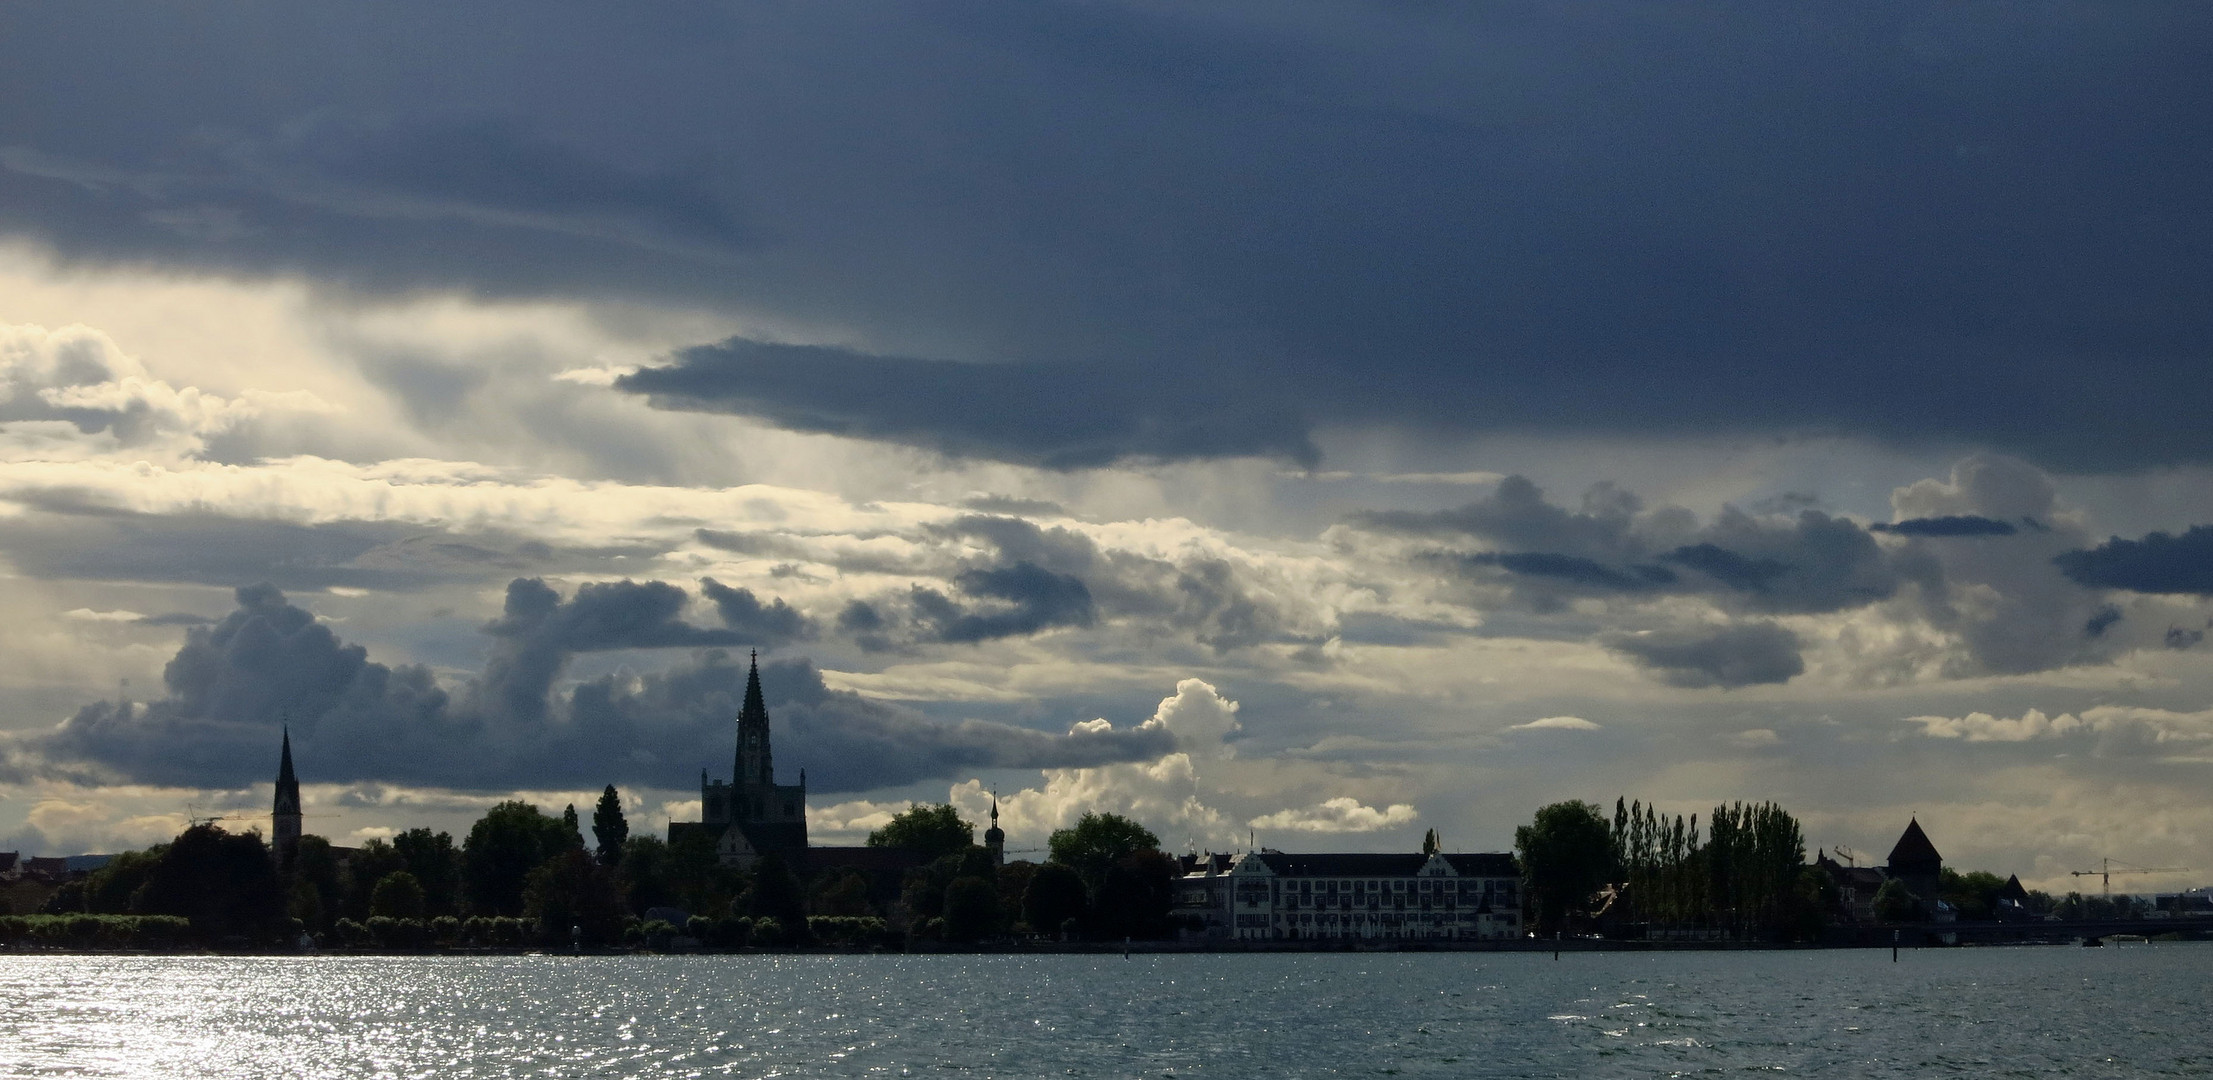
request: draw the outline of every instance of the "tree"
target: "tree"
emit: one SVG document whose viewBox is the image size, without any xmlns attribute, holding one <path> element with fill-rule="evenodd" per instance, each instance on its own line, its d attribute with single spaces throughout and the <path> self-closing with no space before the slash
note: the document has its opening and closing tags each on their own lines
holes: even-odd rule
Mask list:
<svg viewBox="0 0 2213 1080">
<path fill-rule="evenodd" d="M 258 833 L 230 834 L 211 823 L 190 827 L 167 846 L 134 896 L 133 906 L 137 913 L 181 916 L 190 919 L 194 930 L 208 938 L 243 937 L 257 942 L 276 938 L 285 921 L 285 892 L 268 850 Z"/>
<path fill-rule="evenodd" d="M 564 833 L 568 845 L 578 849 L 584 847 L 579 816 L 574 804 L 566 804 L 562 818 Z"/>
<path fill-rule="evenodd" d="M 1422 844 L 1422 855 L 1431 856 L 1438 854 L 1441 850 L 1441 838 L 1436 828 L 1431 828 L 1426 831 Z"/>
<path fill-rule="evenodd" d="M 973 942 L 999 930 L 1001 919 L 998 893 L 993 881 L 977 876 L 964 876 L 954 880 L 947 886 L 942 905 L 945 940 L 959 942 Z"/>
<path fill-rule="evenodd" d="M 1103 882 L 1107 872 L 1119 860 L 1136 852 L 1159 849 L 1159 838 L 1137 822 L 1116 814 L 1086 812 L 1072 828 L 1053 831 L 1048 840 L 1051 860 L 1073 868 L 1094 895 Z"/>
<path fill-rule="evenodd" d="M 1588 912 L 1592 895 L 1615 878 L 1616 866 L 1611 830 L 1597 807 L 1581 800 L 1551 804 L 1538 810 L 1531 824 L 1516 828 L 1515 845 L 1521 856 L 1525 884 L 1539 930 L 1559 930 L 1571 914 Z"/>
<path fill-rule="evenodd" d="M 854 867 L 842 867 L 817 875 L 810 891 L 809 910 L 812 915 L 855 917 L 875 915 L 875 910 L 869 900 L 870 880 L 866 874 Z"/>
<path fill-rule="evenodd" d="M 751 887 L 743 897 L 745 914 L 757 919 L 773 918 L 795 939 L 804 937 L 806 925 L 804 896 L 799 882 L 780 856 L 772 853 L 761 857 L 753 867 Z"/>
<path fill-rule="evenodd" d="M 612 866 L 621 860 L 629 829 L 618 792 L 613 784 L 607 784 L 594 810 L 592 827 L 597 846 L 597 857 L 602 864 Z"/>
<path fill-rule="evenodd" d="M 1168 918 L 1173 900 L 1173 883 L 1177 869 L 1174 860 L 1157 850 L 1146 849 L 1121 857 L 1104 875 L 1092 909 L 1093 933 L 1105 938 L 1130 937 L 1147 940 L 1168 937 L 1172 929 Z"/>
<path fill-rule="evenodd" d="M 293 916 L 301 919 L 309 931 L 319 933 L 326 932 L 342 913 L 340 909 L 344 899 L 346 875 L 338 854 L 326 838 L 310 834 L 300 837 L 290 871 L 294 883 L 292 895 Z"/>
<path fill-rule="evenodd" d="M 568 944 L 572 927 L 581 930 L 583 944 L 604 945 L 618 940 L 626 917 L 620 890 L 614 875 L 577 844 L 547 860 L 530 873 L 523 892 L 523 917 L 534 922 L 541 939 L 557 947 Z"/>
<path fill-rule="evenodd" d="M 1087 892 L 1081 877 L 1072 867 L 1060 862 L 1048 862 L 1037 867 L 1022 898 L 1022 918 L 1035 932 L 1051 936 L 1058 934 L 1062 926 L 1070 920 L 1082 920 L 1087 912 Z"/>
<path fill-rule="evenodd" d="M 674 897 L 666 880 L 667 846 L 659 837 L 632 837 L 625 842 L 618 870 L 618 876 L 626 903 L 633 913 L 641 915 L 648 909 L 669 904 Z"/>
<path fill-rule="evenodd" d="M 392 846 L 406 864 L 407 870 L 420 883 L 423 893 L 423 914 L 427 917 L 455 914 L 459 897 L 461 856 L 449 833 L 419 827 L 404 831 L 393 838 Z"/>
<path fill-rule="evenodd" d="M 884 826 L 869 833 L 867 846 L 907 848 L 921 854 L 927 861 L 962 852 L 974 845 L 975 826 L 961 818 L 956 808 L 949 804 L 926 805 L 912 804 Z"/>
<path fill-rule="evenodd" d="M 357 921 L 364 921 L 371 916 L 372 893 L 377 883 L 390 873 L 407 869 L 406 860 L 390 842 L 380 838 L 370 838 L 344 859 L 342 915 Z"/>
<path fill-rule="evenodd" d="M 418 878 L 407 870 L 393 871 L 375 884 L 370 905 L 371 915 L 400 919 L 418 919 L 423 916 L 425 907 L 424 890 Z"/>
<path fill-rule="evenodd" d="M 474 913 L 509 917 L 519 915 L 523 906 L 523 890 L 529 873 L 546 860 L 577 845 L 578 835 L 558 818 L 549 817 L 527 802 L 510 800 L 497 804 L 473 825 L 462 849 L 462 877 L 465 896 Z"/>
<path fill-rule="evenodd" d="M 1920 921 L 1920 898 L 1913 894 L 1901 880 L 1891 879 L 1884 882 L 1878 889 L 1873 899 L 1873 906 L 1876 917 L 1885 923 L 1899 923 Z"/>
</svg>

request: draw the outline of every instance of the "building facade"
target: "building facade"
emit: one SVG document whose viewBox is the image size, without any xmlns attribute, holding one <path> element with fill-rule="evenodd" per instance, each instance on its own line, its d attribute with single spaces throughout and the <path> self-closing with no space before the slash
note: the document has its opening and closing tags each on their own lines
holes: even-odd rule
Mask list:
<svg viewBox="0 0 2213 1080">
<path fill-rule="evenodd" d="M 797 785 L 780 785 L 775 782 L 769 720 L 760 684 L 756 653 L 752 661 L 737 729 L 732 781 L 712 781 L 702 769 L 702 822 L 670 824 L 669 841 L 674 844 L 696 830 L 714 838 L 718 857 L 725 864 L 747 869 L 762 855 L 777 854 L 796 867 L 804 864 L 807 850 L 805 777 L 802 769 Z"/>
<path fill-rule="evenodd" d="M 1522 933 L 1519 871 L 1511 854 L 1293 854 L 1264 850 L 1239 857 L 1224 873 L 1211 860 L 1178 880 L 1176 914 L 1218 930 L 1218 936 L 1240 941 L 1482 941 L 1518 937 Z"/>
</svg>

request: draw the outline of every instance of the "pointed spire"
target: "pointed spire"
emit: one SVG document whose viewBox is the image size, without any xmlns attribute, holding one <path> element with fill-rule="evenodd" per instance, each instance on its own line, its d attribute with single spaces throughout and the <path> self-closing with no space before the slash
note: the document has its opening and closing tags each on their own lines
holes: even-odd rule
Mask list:
<svg viewBox="0 0 2213 1080">
<path fill-rule="evenodd" d="M 757 650 L 753 652 L 740 720 L 741 723 L 752 722 L 767 723 L 765 704 L 760 682 Z"/>
<path fill-rule="evenodd" d="M 275 786 L 274 813 L 281 815 L 299 815 L 302 809 L 289 740 L 288 723 L 283 728 L 282 748 L 280 762 L 280 771 Z"/>
</svg>

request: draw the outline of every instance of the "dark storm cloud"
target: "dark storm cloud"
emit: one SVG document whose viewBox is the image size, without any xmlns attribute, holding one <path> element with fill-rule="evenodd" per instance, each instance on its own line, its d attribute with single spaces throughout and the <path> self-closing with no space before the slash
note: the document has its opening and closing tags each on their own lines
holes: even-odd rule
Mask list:
<svg viewBox="0 0 2213 1080">
<path fill-rule="evenodd" d="M 1785 682 L 1805 671 L 1797 636 L 1786 628 L 1770 623 L 1747 623 L 1716 629 L 1676 630 L 1614 635 L 1606 639 L 1607 646 L 1646 668 L 1663 682 L 1684 688 L 1728 688 Z"/>
<path fill-rule="evenodd" d="M 281 588 L 312 590 L 341 587 L 410 592 L 447 584 L 495 579 L 526 571 L 553 572 L 599 562 L 609 555 L 655 553 L 635 548 L 556 549 L 538 541 L 497 532 L 459 533 L 422 525 L 387 521 L 336 521 L 311 524 L 238 517 L 208 512 L 146 513 L 113 509 L 64 492 L 10 496 L 29 508 L 23 513 L 0 517 L 0 551 L 22 572 L 41 579 L 117 580 L 230 586 L 241 580 L 265 580 Z"/>
<path fill-rule="evenodd" d="M 954 579 L 960 591 L 975 600 L 999 603 L 985 610 L 965 608 L 933 590 L 916 589 L 913 602 L 932 627 L 938 640 L 954 643 L 973 643 L 1005 637 L 1032 635 L 1049 628 L 1090 626 L 1096 619 L 1096 607 L 1083 581 L 1071 575 L 1054 573 L 1026 561 L 1004 566 L 963 571 Z"/>
<path fill-rule="evenodd" d="M 1971 515 L 1953 515 L 1940 517 L 1911 519 L 1890 523 L 1874 523 L 1867 527 L 1873 531 L 1920 537 L 1959 537 L 2012 536 L 2018 531 L 2013 523 Z M 2042 528 L 2030 521 L 2031 527 Z"/>
<path fill-rule="evenodd" d="M 2200 4 L 2044 5 L 1584 3 L 1570 7 L 994 2 L 881 6 L 747 4 L 652 11 L 530 2 L 352 7 L 240 1 L 148 7 L 118 19 L 79 4 L 0 8 L 0 230 L 47 243 L 64 258 L 309 277 L 371 289 L 638 299 L 818 328 L 857 351 L 811 355 L 744 343 L 679 356 L 632 381 L 662 403 L 1042 465 L 1248 453 L 1311 461 L 1315 426 L 1380 422 L 1450 431 L 1699 432 L 1810 427 L 1905 440 L 1969 439 L 2082 470 L 2213 458 L 2208 386 L 2188 361 L 2213 345 L 2203 113 L 2213 98 L 2213 11 Z"/>
<path fill-rule="evenodd" d="M 1618 570 L 1588 558 L 1550 553 L 1485 553 L 1457 557 L 1468 566 L 1496 566 L 1513 574 L 1557 580 L 1602 591 L 1637 592 L 1674 584 L 1678 577 L 1663 566 L 1633 565 Z"/>
<path fill-rule="evenodd" d="M 2213 595 L 2213 526 L 2194 526 L 2178 537 L 2157 531 L 2135 541 L 2114 537 L 2093 548 L 2062 553 L 2054 560 L 2066 576 L 2087 587 L 2123 589 L 2146 593 Z"/>
<path fill-rule="evenodd" d="M 924 527 L 921 539 L 930 550 L 898 567 L 870 566 L 874 570 L 928 576 L 945 585 L 923 584 L 850 604 L 837 619 L 839 629 L 870 650 L 910 649 L 926 643 L 972 643 L 1112 622 L 1186 636 L 1216 653 L 1263 642 L 1295 639 L 1289 614 L 1254 581 L 1251 569 L 1218 557 L 1194 553 L 1170 559 L 1103 547 L 1083 533 L 1060 527 L 1045 528 L 1021 518 L 975 514 Z"/>
<path fill-rule="evenodd" d="M 2085 636 L 2093 638 L 2102 637 L 2105 632 L 2124 618 L 2124 614 L 2118 606 L 2106 605 L 2095 612 L 2084 622 L 2083 631 Z"/>
<path fill-rule="evenodd" d="M 701 592 L 714 604 L 725 625 L 730 631 L 763 647 L 774 647 L 791 641 L 812 638 L 816 632 L 810 619 L 777 597 L 765 605 L 747 588 L 725 586 L 711 577 L 701 581 Z"/>
<path fill-rule="evenodd" d="M 10 773 L 187 786 L 240 786 L 269 777 L 280 724 L 289 723 L 304 779 L 326 782 L 374 782 L 480 790 L 629 783 L 682 788 L 704 768 L 728 762 L 746 675 L 744 661 L 713 648 L 666 672 L 599 677 L 557 694 L 551 684 L 570 654 L 578 650 L 667 646 L 719 640 L 726 632 L 687 628 L 673 620 L 683 592 L 658 582 L 592 587 L 565 601 L 536 581 L 514 582 L 504 616 L 485 628 L 496 640 L 485 676 L 448 693 L 425 667 L 378 664 L 268 585 L 238 590 L 238 608 L 212 626 L 193 628 L 164 673 L 165 696 L 153 701 L 87 704 L 55 731 L 18 740 L 8 758 Z M 779 760 L 789 768 L 806 767 L 817 791 L 861 790 L 950 775 L 966 768 L 1078 766 L 1156 757 L 1172 748 L 1172 737 L 1157 729 L 1063 735 L 980 721 L 947 724 L 826 687 L 809 661 L 763 663 L 763 688 L 778 726 Z"/>
<path fill-rule="evenodd" d="M 1816 613 L 1849 609 L 1885 599 L 1897 590 L 1897 575 L 1868 533 L 1854 522 L 1807 509 L 1789 518 L 1756 518 L 1730 508 L 1702 527 L 1678 510 L 1647 514 L 1636 496 L 1607 484 L 1592 488 L 1577 511 L 1551 504 L 1531 481 L 1516 476 L 1506 478 L 1489 497 L 1437 512 L 1396 511 L 1353 514 L 1351 524 L 1369 533 L 1521 550 L 1426 552 L 1416 557 L 1427 563 L 1452 567 L 1479 579 L 1504 579 L 1533 608 L 1557 610 L 1565 594 L 1699 594 L 1730 607 L 1763 613 Z"/>
<path fill-rule="evenodd" d="M 1059 469 L 1099 466 L 1127 458 L 1166 460 L 1263 453 L 1313 465 L 1320 459 L 1297 413 L 1220 400 L 1230 384 L 1215 382 L 1223 373 L 1154 372 L 1141 379 L 1113 369 L 1014 363 L 981 364 L 871 356 L 837 348 L 769 344 L 736 339 L 685 351 L 670 366 L 645 368 L 616 380 L 616 388 L 645 395 L 657 407 L 734 413 L 758 417 L 787 428 L 914 444 L 954 455 L 977 456 Z"/>
</svg>

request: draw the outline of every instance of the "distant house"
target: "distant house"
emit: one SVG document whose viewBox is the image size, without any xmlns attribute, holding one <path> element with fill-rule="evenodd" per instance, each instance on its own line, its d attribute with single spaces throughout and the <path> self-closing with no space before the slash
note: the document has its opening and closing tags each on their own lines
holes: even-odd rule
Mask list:
<svg viewBox="0 0 2213 1080">
<path fill-rule="evenodd" d="M 1260 850 L 1240 858 L 1228 873 L 1231 935 L 1236 940 L 1393 941 L 1496 940 L 1520 935 L 1520 872 L 1511 854 L 1402 854 L 1374 853 L 1296 854 Z"/>
<path fill-rule="evenodd" d="M 20 852 L 0 852 L 0 880 L 12 881 L 17 880 L 22 876 L 23 869 L 20 864 Z"/>
<path fill-rule="evenodd" d="M 1874 903 L 1876 894 L 1887 879 L 1882 869 L 1852 866 L 1837 862 L 1823 851 L 1817 851 L 1816 867 L 1827 874 L 1836 893 L 1839 911 L 1847 922 L 1871 923 L 1876 921 Z"/>
<path fill-rule="evenodd" d="M 1177 857 L 1179 874 L 1174 886 L 1171 914 L 1183 929 L 1178 932 L 1202 940 L 1218 940 L 1233 937 L 1229 874 L 1237 857 L 1227 853 L 1208 853 L 1204 855 L 1188 854 Z"/>
<path fill-rule="evenodd" d="M 33 856 L 22 860 L 24 876 L 52 884 L 60 884 L 70 879 L 71 871 L 66 858 Z"/>
<path fill-rule="evenodd" d="M 1993 917 L 2000 921 L 2024 921 L 2036 918 L 2036 913 L 2029 908 L 2031 898 L 2018 879 L 2018 875 L 2009 875 L 2007 882 L 1996 894 L 1993 901 Z"/>
</svg>

